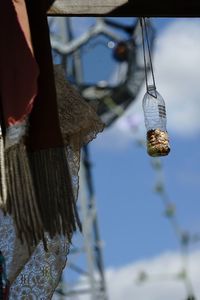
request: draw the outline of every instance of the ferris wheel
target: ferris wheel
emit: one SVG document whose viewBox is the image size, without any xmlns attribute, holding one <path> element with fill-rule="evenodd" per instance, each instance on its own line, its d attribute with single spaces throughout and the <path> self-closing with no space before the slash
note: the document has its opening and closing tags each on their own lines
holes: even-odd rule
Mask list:
<svg viewBox="0 0 200 300">
<path fill-rule="evenodd" d="M 90 26 L 86 26 L 82 33 L 77 36 L 75 26 L 73 26 L 74 18 L 66 18 L 66 24 L 61 26 L 61 18 L 49 17 L 50 28 L 55 28 L 51 32 L 51 42 L 54 55 L 58 56 L 66 71 L 66 77 L 78 88 L 85 100 L 95 107 L 103 122 L 108 126 L 112 124 L 126 109 L 136 98 L 145 78 L 145 68 L 142 53 L 142 38 L 140 24 L 138 18 L 129 18 L 128 23 L 122 22 L 122 18 L 117 18 L 117 21 L 112 18 L 95 18 L 95 20 Z M 107 61 L 104 62 L 105 68 L 112 64 L 113 68 L 110 73 L 110 78 L 104 78 L 91 82 L 86 82 L 84 76 L 87 72 L 88 64 L 83 63 L 85 53 L 92 56 L 97 51 L 95 64 L 93 72 L 98 73 L 99 67 L 102 62 L 98 63 L 101 53 L 97 50 L 99 46 L 103 47 L 109 54 Z M 147 22 L 151 52 L 153 52 L 154 39 L 155 35 L 154 29 L 149 19 Z"/>
<path fill-rule="evenodd" d="M 104 123 L 108 127 L 123 114 L 130 104 L 134 102 L 145 79 L 145 67 L 149 68 L 149 60 L 144 66 L 142 43 L 142 39 L 140 22 L 138 18 L 123 19 L 119 18 L 115 19 L 106 17 L 90 18 L 49 17 L 52 50 L 55 63 L 63 66 L 66 74 L 66 78 L 81 94 L 84 99 L 92 106 L 93 106 Z M 84 241 L 77 240 L 77 245 L 69 252 L 68 263 L 68 268 L 77 272 L 77 278 L 80 275 L 85 277 L 86 285 L 80 287 L 80 281 L 69 281 L 69 270 L 68 271 L 68 282 L 63 278 L 56 292 L 56 296 L 61 298 L 67 296 L 69 299 L 86 294 L 90 294 L 90 300 L 108 300 L 104 271 L 102 251 L 102 241 L 100 237 L 92 176 L 91 161 L 88 146 L 85 146 L 82 153 L 82 161 L 80 173 L 80 197 L 79 202 L 82 219 Z M 148 19 L 147 23 L 149 35 L 149 43 L 152 53 L 155 33 L 150 21 Z M 87 262 L 84 271 L 76 262 L 74 255 L 84 254 Z"/>
</svg>

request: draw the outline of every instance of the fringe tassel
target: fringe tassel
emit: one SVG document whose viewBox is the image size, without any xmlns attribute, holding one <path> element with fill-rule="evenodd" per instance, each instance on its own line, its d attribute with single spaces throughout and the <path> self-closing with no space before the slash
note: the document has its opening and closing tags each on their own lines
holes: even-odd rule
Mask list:
<svg viewBox="0 0 200 300">
<path fill-rule="evenodd" d="M 51 238 L 57 234 L 62 234 L 66 235 L 70 243 L 71 241 L 72 233 L 77 229 L 77 225 L 81 231 L 81 224 L 78 215 L 74 197 L 72 183 L 66 156 L 66 152 L 64 148 L 56 148 L 54 149 L 41 150 L 35 152 L 29 153 L 30 162 L 32 171 L 32 177 L 34 180 L 36 194 L 36 198 L 38 202 L 38 207 L 41 213 L 42 221 L 45 229 L 50 235 Z"/>
<path fill-rule="evenodd" d="M 15 222 L 17 235 L 22 243 L 26 242 L 29 248 L 36 245 L 42 240 L 44 245 L 45 250 L 47 250 L 47 246 L 45 238 L 45 232 L 49 233 L 51 239 L 57 234 L 63 234 L 67 236 L 69 242 L 71 242 L 72 234 L 78 227 L 81 231 L 81 225 L 78 214 L 75 201 L 70 173 L 65 150 L 64 148 L 60 148 L 44 150 L 28 153 L 23 141 L 12 146 L 5 150 L 5 166 L 1 154 L 1 143 L 0 146 L 0 170 L 1 179 L 5 178 L 5 187 L 7 187 L 7 198 L 5 201 L 1 199 L 1 205 L 5 212 L 12 215 Z M 4 182 L 2 179 L 1 194 L 5 196 L 6 190 L 3 190 L 4 186 Z"/>
<path fill-rule="evenodd" d="M 40 240 L 43 239 L 44 232 L 43 230 L 43 226 L 35 195 L 35 188 L 32 179 L 27 152 L 25 145 L 21 142 L 14 145 L 5 150 L 5 167 L 6 171 L 7 191 L 7 199 L 5 208 L 7 213 L 11 214 L 15 221 L 17 234 L 20 239 L 22 243 L 27 242 L 28 247 L 37 245 Z"/>
</svg>

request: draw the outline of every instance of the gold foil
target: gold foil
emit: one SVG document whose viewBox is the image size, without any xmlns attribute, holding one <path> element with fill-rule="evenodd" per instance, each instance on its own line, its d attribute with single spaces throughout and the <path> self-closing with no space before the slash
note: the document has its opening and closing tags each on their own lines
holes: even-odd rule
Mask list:
<svg viewBox="0 0 200 300">
<path fill-rule="evenodd" d="M 167 131 L 164 131 L 160 129 L 155 129 L 153 130 L 149 130 L 147 133 L 147 151 L 149 155 L 154 157 L 161 156 L 167 156 L 170 151 L 169 139 Z"/>
</svg>

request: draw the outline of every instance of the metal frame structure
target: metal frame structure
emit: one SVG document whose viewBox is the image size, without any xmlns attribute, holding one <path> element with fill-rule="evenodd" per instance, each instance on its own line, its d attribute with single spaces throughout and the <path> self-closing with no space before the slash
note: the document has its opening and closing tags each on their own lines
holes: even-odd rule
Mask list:
<svg viewBox="0 0 200 300">
<path fill-rule="evenodd" d="M 51 42 L 53 51 L 60 56 L 62 65 L 66 71 L 66 77 L 73 77 L 73 82 L 79 89 L 86 101 L 91 102 L 98 101 L 98 114 L 108 127 L 113 121 L 119 117 L 119 109 L 122 114 L 130 103 L 135 99 L 144 80 L 144 69 L 143 60 L 139 61 L 139 56 L 142 50 L 141 47 L 142 40 L 139 31 L 139 23 L 137 19 L 132 26 L 127 26 L 105 18 L 97 18 L 96 24 L 78 38 L 74 38 L 71 28 L 70 18 L 62 17 L 56 19 L 58 35 L 51 34 Z M 82 159 L 80 173 L 80 179 L 79 200 L 80 212 L 83 229 L 83 239 L 80 247 L 72 247 L 68 256 L 67 271 L 68 275 L 71 269 L 79 276 L 79 280 L 72 284 L 67 283 L 64 275 L 56 292 L 56 299 L 62 300 L 66 299 L 81 299 L 82 295 L 88 294 L 91 300 L 108 300 L 105 280 L 102 253 L 102 244 L 99 232 L 95 196 L 93 184 L 90 158 L 88 146 L 85 146 L 82 153 Z M 93 85 L 84 84 L 83 74 L 80 49 L 90 41 L 94 37 L 101 35 L 105 36 L 117 43 L 121 42 L 121 36 L 116 33 L 116 29 L 123 31 L 129 35 L 129 38 L 125 41 L 127 46 L 128 52 L 127 70 L 124 78 L 121 80 L 119 85 L 115 87 L 109 85 L 101 86 L 99 84 Z M 87 263 L 85 267 L 80 267 L 77 262 L 73 262 L 75 255 L 83 256 Z M 73 66 L 69 73 L 68 62 L 69 56 L 72 60 Z M 49 19 L 50 26 L 55 21 L 54 17 Z M 152 34 L 151 47 L 153 44 L 153 36 Z"/>
<path fill-rule="evenodd" d="M 68 274 L 71 270 L 85 278 L 84 287 L 79 286 L 82 284 L 76 282 L 73 286 L 67 283 L 63 277 L 55 294 L 57 295 L 57 299 L 73 299 L 78 296 L 89 294 L 91 300 L 107 300 L 107 294 L 104 273 L 102 250 L 102 244 L 99 232 L 96 207 L 95 194 L 92 180 L 91 165 L 88 146 L 84 146 L 82 153 L 82 156 L 80 172 L 79 207 L 82 224 L 83 236 L 80 247 L 72 247 L 68 256 L 68 264 L 67 262 Z M 61 55 L 62 59 L 62 65 L 66 68 L 67 60 L 67 56 L 72 50 L 73 60 L 73 75 L 77 85 L 78 85 L 83 81 L 81 69 L 80 53 L 77 48 L 81 44 L 78 43 L 71 47 L 69 53 L 68 48 L 64 49 L 67 50 L 63 53 L 62 47 L 57 47 L 53 44 L 53 49 L 57 49 Z M 60 42 L 64 45 L 73 44 L 73 38 L 69 18 L 59 18 L 59 30 L 61 33 L 61 38 Z M 86 265 L 84 269 L 73 262 L 74 258 L 77 254 L 86 258 Z M 81 43 L 85 41 L 86 36 L 84 39 L 81 39 Z M 73 52 L 75 48 L 77 50 Z"/>
<path fill-rule="evenodd" d="M 108 300 L 105 281 L 103 260 L 102 253 L 102 244 L 99 232 L 95 196 L 93 184 L 92 180 L 91 165 L 88 146 L 84 146 L 82 154 L 82 159 L 80 171 L 80 175 L 79 206 L 81 215 L 83 234 L 79 247 L 76 246 L 72 247 L 68 256 L 67 269 L 67 273 L 72 271 L 81 276 L 83 281 L 78 282 L 76 281 L 73 285 L 68 283 L 63 277 L 56 291 L 56 299 L 62 300 L 67 299 L 78 299 L 75 297 L 80 297 L 83 295 L 88 294 L 91 300 Z M 86 262 L 86 266 L 80 267 L 74 258 L 77 256 L 85 256 Z"/>
<path fill-rule="evenodd" d="M 123 112 L 135 99 L 145 79 L 145 70 L 142 53 L 142 39 L 139 18 L 135 19 L 132 25 L 124 25 L 109 19 L 100 17 L 96 19 L 96 24 L 80 36 L 75 38 L 72 37 L 72 32 L 68 33 L 71 37 L 67 42 L 62 39 L 64 34 L 66 38 L 66 29 L 64 30 L 62 25 L 60 29 L 59 39 L 55 35 L 51 35 L 51 45 L 54 52 L 62 56 L 63 65 L 66 69 L 66 62 L 68 57 L 74 57 L 74 72 L 76 80 L 75 84 L 78 88 L 85 99 L 87 101 L 92 104 L 97 102 L 97 112 L 101 117 L 103 122 L 109 127 L 119 116 L 119 110 Z M 122 38 L 120 34 L 116 30 L 126 33 L 128 37 L 124 42 L 127 46 L 128 54 L 126 65 L 127 65 L 126 71 L 118 86 L 113 86 L 108 83 L 104 82 L 103 87 L 100 81 L 95 84 L 85 84 L 82 73 L 81 58 L 80 50 L 94 38 L 98 36 L 104 36 L 111 40 L 116 44 L 121 42 Z M 154 40 L 154 30 L 149 20 L 147 23 L 149 34 L 149 40 L 151 49 L 153 48 Z M 65 20 L 68 29 L 70 25 L 70 18 L 60 18 L 59 23 Z M 147 58 L 147 69 L 149 66 L 149 58 Z M 50 21 L 55 19 L 52 16 Z"/>
</svg>

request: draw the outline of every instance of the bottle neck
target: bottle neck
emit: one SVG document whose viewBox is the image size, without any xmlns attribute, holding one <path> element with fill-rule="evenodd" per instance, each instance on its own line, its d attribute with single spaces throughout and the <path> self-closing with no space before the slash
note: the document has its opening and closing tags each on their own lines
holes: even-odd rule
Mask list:
<svg viewBox="0 0 200 300">
<path fill-rule="evenodd" d="M 147 93 L 154 97 L 155 98 L 157 98 L 157 93 L 155 85 L 148 85 L 147 88 Z"/>
</svg>

